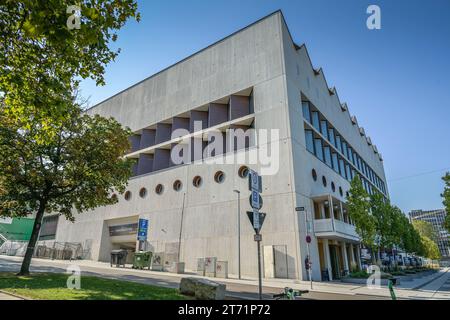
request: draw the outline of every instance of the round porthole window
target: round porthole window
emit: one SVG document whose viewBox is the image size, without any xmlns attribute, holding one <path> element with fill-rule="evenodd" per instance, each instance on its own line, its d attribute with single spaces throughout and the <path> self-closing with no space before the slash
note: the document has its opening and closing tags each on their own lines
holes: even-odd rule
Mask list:
<svg viewBox="0 0 450 320">
<path fill-rule="evenodd" d="M 180 180 L 176 180 L 173 184 L 173 189 L 176 191 L 180 191 L 182 187 L 182 182 Z"/>
<path fill-rule="evenodd" d="M 145 198 L 147 195 L 147 189 L 145 188 L 141 188 L 139 192 L 139 194 L 141 198 Z"/>
<path fill-rule="evenodd" d="M 239 177 L 243 178 L 247 178 L 249 173 L 249 168 L 246 166 L 241 166 L 238 171 L 238 173 Z"/>
<path fill-rule="evenodd" d="M 336 189 L 335 186 L 334 182 L 331 182 L 331 188 L 334 193 Z"/>
<path fill-rule="evenodd" d="M 217 171 L 214 176 L 214 178 L 215 182 L 219 183 L 223 183 L 225 180 L 225 175 L 223 171 Z"/>
<path fill-rule="evenodd" d="M 164 186 L 162 184 L 158 184 L 155 189 L 156 194 L 160 195 L 162 194 L 164 190 Z"/>
<path fill-rule="evenodd" d="M 339 192 L 340 196 L 343 196 L 343 192 L 342 187 L 339 187 Z"/>
<path fill-rule="evenodd" d="M 202 182 L 202 178 L 199 176 L 195 176 L 193 179 L 193 185 L 198 188 L 201 186 Z"/>
<path fill-rule="evenodd" d="M 327 181 L 325 177 L 326 176 L 322 176 L 322 182 L 324 187 L 328 186 L 327 185 Z"/>
<path fill-rule="evenodd" d="M 349 192 L 347 190 L 346 195 L 347 199 L 349 196 Z"/>
<path fill-rule="evenodd" d="M 315 170 L 316 169 L 312 169 L 312 177 L 314 181 L 317 181 L 317 174 Z"/>
<path fill-rule="evenodd" d="M 131 199 L 132 193 L 130 191 L 126 191 L 124 196 L 125 200 L 129 201 Z"/>
<path fill-rule="evenodd" d="M 117 201 L 118 199 L 117 194 L 114 193 L 111 197 L 111 198 L 113 201 Z"/>
</svg>

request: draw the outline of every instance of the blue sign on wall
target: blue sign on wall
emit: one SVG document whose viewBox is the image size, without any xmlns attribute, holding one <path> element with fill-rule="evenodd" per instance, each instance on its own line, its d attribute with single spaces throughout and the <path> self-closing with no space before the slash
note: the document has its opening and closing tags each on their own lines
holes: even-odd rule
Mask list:
<svg viewBox="0 0 450 320">
<path fill-rule="evenodd" d="M 147 240 L 148 228 L 148 220 L 146 219 L 139 219 L 138 233 L 137 240 L 140 241 L 145 241 Z"/>
</svg>

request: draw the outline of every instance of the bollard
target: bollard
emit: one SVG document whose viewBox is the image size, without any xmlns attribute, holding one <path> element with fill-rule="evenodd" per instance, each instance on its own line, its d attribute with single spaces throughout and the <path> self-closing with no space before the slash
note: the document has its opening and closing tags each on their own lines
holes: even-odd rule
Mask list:
<svg viewBox="0 0 450 320">
<path fill-rule="evenodd" d="M 392 300 L 397 300 L 394 290 L 394 288 L 393 288 L 396 282 L 396 281 L 395 277 L 394 279 L 391 280 L 390 278 L 388 281 L 388 286 Z"/>
</svg>

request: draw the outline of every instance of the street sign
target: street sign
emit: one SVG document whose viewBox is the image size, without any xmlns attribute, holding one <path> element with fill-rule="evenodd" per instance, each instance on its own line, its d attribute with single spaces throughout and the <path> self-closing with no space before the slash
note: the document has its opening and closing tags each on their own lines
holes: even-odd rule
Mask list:
<svg viewBox="0 0 450 320">
<path fill-rule="evenodd" d="M 306 236 L 306 241 L 307 243 L 311 243 L 311 236 L 309 235 Z"/>
<path fill-rule="evenodd" d="M 266 213 L 264 213 L 256 211 L 247 211 L 247 215 L 256 233 L 260 233 L 259 232 L 261 229 L 266 216 Z"/>
<path fill-rule="evenodd" d="M 262 192 L 262 179 L 255 170 L 250 170 L 249 173 L 248 178 L 249 176 L 249 190 L 252 191 Z"/>
<path fill-rule="evenodd" d="M 305 211 L 305 208 L 303 207 L 297 207 L 296 206 L 295 211 L 300 212 Z"/>
<path fill-rule="evenodd" d="M 262 235 L 260 234 L 255 234 L 254 237 L 254 241 L 262 241 Z"/>
<path fill-rule="evenodd" d="M 146 219 L 139 219 L 138 232 L 137 240 L 140 241 L 145 241 L 147 240 L 148 228 L 148 220 Z"/>
<path fill-rule="evenodd" d="M 249 202 L 251 207 L 258 210 L 262 208 L 263 204 L 263 200 L 261 196 L 258 192 L 252 191 L 251 195 L 249 197 Z"/>
</svg>

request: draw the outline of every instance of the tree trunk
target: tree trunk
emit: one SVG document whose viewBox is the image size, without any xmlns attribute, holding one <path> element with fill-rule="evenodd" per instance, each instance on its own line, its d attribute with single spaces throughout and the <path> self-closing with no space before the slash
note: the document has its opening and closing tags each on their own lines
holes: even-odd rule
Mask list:
<svg viewBox="0 0 450 320">
<path fill-rule="evenodd" d="M 36 216 L 31 236 L 27 246 L 26 252 L 22 263 L 20 272 L 16 275 L 28 275 L 32 257 L 34 253 L 36 244 L 38 239 L 41 226 L 45 210 L 46 202 L 41 200 L 39 206 Z"/>
</svg>

